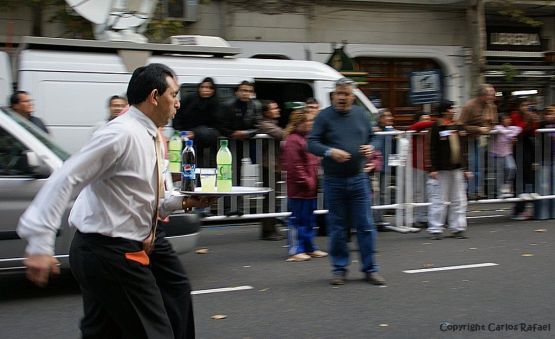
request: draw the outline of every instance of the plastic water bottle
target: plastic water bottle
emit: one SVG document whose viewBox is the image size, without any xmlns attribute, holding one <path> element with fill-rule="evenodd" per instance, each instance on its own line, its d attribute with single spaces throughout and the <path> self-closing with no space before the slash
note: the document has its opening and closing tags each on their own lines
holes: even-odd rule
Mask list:
<svg viewBox="0 0 555 339">
<path fill-rule="evenodd" d="M 216 157 L 217 167 L 217 192 L 230 192 L 232 188 L 232 155 L 228 147 L 228 140 L 220 140 L 220 148 L 218 152 Z"/>
<path fill-rule="evenodd" d="M 241 162 L 242 162 L 241 171 L 241 186 L 249 187 L 253 187 L 257 186 L 258 180 L 258 164 L 252 164 L 250 158 L 243 158 Z"/>
<path fill-rule="evenodd" d="M 186 140 L 186 146 L 182 153 L 182 170 L 181 191 L 195 191 L 196 183 L 196 158 L 192 140 Z"/>
<path fill-rule="evenodd" d="M 168 146 L 168 158 L 169 162 L 168 169 L 170 173 L 181 173 L 181 161 L 183 144 L 179 133 L 176 131 L 169 141 Z"/>
</svg>

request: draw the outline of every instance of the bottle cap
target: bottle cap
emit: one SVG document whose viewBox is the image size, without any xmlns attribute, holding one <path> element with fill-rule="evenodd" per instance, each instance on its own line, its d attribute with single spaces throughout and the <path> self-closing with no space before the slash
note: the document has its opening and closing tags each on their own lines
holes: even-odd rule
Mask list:
<svg viewBox="0 0 555 339">
<path fill-rule="evenodd" d="M 228 141 L 227 139 L 224 139 L 220 140 L 220 146 L 223 147 L 227 147 L 228 145 Z"/>
<path fill-rule="evenodd" d="M 186 142 L 186 146 L 193 146 L 193 140 L 188 139 Z"/>
<path fill-rule="evenodd" d="M 181 137 L 186 137 L 188 133 L 188 131 L 180 131 L 179 134 Z"/>
</svg>

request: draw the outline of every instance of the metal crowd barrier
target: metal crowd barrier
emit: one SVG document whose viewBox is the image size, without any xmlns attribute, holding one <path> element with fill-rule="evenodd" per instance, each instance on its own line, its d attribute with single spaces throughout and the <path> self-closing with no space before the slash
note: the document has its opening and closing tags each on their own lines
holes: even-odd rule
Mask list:
<svg viewBox="0 0 555 339">
<path fill-rule="evenodd" d="M 514 157 L 516 164 L 516 171 L 512 186 L 514 197 L 499 196 L 500 179 L 505 175 L 503 166 L 493 155 L 492 150 L 496 134 L 485 135 L 478 139 L 470 138 L 468 142 L 469 169 L 477 164 L 475 177 L 477 185 L 476 197 L 470 197 L 468 203 L 473 204 L 483 204 L 505 202 L 532 201 L 535 205 L 535 218 L 540 219 L 555 218 L 555 180 L 553 165 L 555 151 L 555 129 L 540 129 L 530 141 L 534 149 L 524 148 L 522 143 L 516 143 Z M 420 230 L 412 227 L 417 218 L 426 218 L 429 203 L 426 197 L 426 184 L 428 173 L 423 170 L 427 146 L 427 132 L 395 131 L 375 133 L 384 139 L 383 158 L 383 169 L 371 175 L 371 182 L 373 194 L 372 207 L 375 216 L 390 212 L 394 222 L 388 228 L 400 232 L 410 232 Z M 264 134 L 259 134 L 250 140 L 238 141 L 231 140 L 229 146 L 233 156 L 233 185 L 250 185 L 270 187 L 273 191 L 266 196 L 252 197 L 225 197 L 219 199 L 215 215 L 202 219 L 210 222 L 273 218 L 285 218 L 291 214 L 287 211 L 286 173 L 282 171 L 279 165 L 279 142 Z M 318 195 L 318 209 L 315 214 L 326 214 L 323 191 L 320 187 Z M 526 159 L 531 160 L 530 172 L 522 168 Z"/>
</svg>

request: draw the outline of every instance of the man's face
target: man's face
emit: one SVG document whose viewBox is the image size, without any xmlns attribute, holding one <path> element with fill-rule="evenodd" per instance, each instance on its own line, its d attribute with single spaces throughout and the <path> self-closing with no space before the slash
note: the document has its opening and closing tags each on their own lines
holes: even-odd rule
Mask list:
<svg viewBox="0 0 555 339">
<path fill-rule="evenodd" d="M 390 111 L 389 110 L 385 110 L 380 117 L 381 124 L 384 126 L 392 126 L 393 124 L 393 117 Z"/>
<path fill-rule="evenodd" d="M 124 110 L 127 105 L 126 101 L 122 99 L 113 99 L 110 103 L 109 110 L 110 112 L 110 116 L 115 117 L 119 116 L 123 110 Z"/>
<path fill-rule="evenodd" d="M 333 95 L 333 105 L 337 111 L 348 111 L 351 107 L 354 101 L 353 87 L 349 85 L 339 85 L 341 86 L 336 86 L 335 91 Z"/>
<path fill-rule="evenodd" d="M 157 127 L 161 127 L 166 125 L 175 115 L 177 110 L 180 106 L 179 95 L 179 86 L 175 78 L 168 76 L 166 79 L 168 86 L 164 93 L 158 93 L 156 97 L 158 104 L 156 107 L 155 119 L 153 119 Z"/>
<path fill-rule="evenodd" d="M 279 106 L 275 103 L 271 103 L 268 105 L 268 109 L 265 113 L 266 116 L 271 119 L 276 119 L 280 117 L 280 110 Z"/>
<path fill-rule="evenodd" d="M 214 85 L 210 82 L 204 82 L 200 84 L 199 89 L 199 96 L 202 98 L 208 98 L 213 96 L 215 92 Z"/>
<path fill-rule="evenodd" d="M 33 102 L 29 94 L 20 94 L 18 95 L 19 101 L 20 102 L 12 106 L 13 110 L 27 117 L 29 117 L 34 110 Z"/>
<path fill-rule="evenodd" d="M 254 89 L 253 86 L 245 85 L 240 85 L 236 93 L 237 98 L 241 101 L 246 102 L 250 101 L 254 93 Z"/>
</svg>

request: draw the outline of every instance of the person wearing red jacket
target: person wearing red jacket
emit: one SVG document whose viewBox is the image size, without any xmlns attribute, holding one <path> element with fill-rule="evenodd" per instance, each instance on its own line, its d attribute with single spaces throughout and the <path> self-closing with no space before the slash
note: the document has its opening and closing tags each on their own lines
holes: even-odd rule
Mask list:
<svg viewBox="0 0 555 339">
<path fill-rule="evenodd" d="M 516 191 L 523 200 L 516 203 L 513 209 L 512 219 L 517 220 L 526 220 L 532 218 L 531 214 L 526 212 L 526 200 L 532 199 L 528 193 L 532 193 L 535 180 L 535 170 L 533 165 L 535 152 L 535 132 L 539 127 L 539 118 L 536 113 L 530 111 L 528 107 L 530 103 L 527 99 L 519 99 L 517 102 L 519 108 L 511 113 L 511 125 L 520 127 L 522 129 L 517 138 L 515 157 L 518 169 L 519 165 L 522 169 L 517 171 L 517 173 L 522 173 L 522 178 L 517 178 Z"/>
<path fill-rule="evenodd" d="M 413 166 L 414 202 L 424 202 L 428 201 L 428 191 L 431 187 L 428 183 L 430 166 L 429 147 L 429 130 L 435 123 L 431 118 L 429 114 L 421 111 L 415 118 L 415 122 L 409 126 L 408 130 L 417 132 L 412 135 L 412 164 Z M 415 218 L 414 226 L 420 228 L 426 228 L 428 224 L 428 215 L 426 206 L 415 207 Z M 422 131 L 427 131 L 427 133 Z"/>
<path fill-rule="evenodd" d="M 290 121 L 285 130 L 286 138 L 282 150 L 281 159 L 282 167 L 287 173 L 286 181 L 288 200 L 288 206 L 291 213 L 289 220 L 288 245 L 289 257 L 287 261 L 296 262 L 328 256 L 327 253 L 317 249 L 314 240 L 315 233 L 314 228 L 316 222 L 314 211 L 317 206 L 317 187 L 319 158 L 308 152 L 306 138 L 312 127 L 314 117 L 305 113 L 301 109 L 291 112 Z"/>
</svg>

